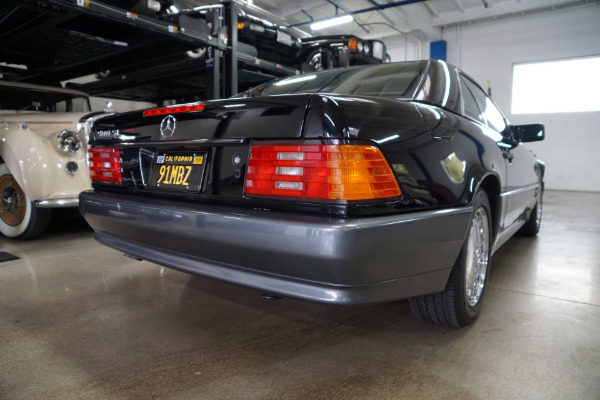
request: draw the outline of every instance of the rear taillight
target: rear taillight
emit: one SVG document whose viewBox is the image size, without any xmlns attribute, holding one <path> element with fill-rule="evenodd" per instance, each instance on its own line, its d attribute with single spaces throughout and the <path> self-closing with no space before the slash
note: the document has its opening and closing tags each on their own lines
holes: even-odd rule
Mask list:
<svg viewBox="0 0 600 400">
<path fill-rule="evenodd" d="M 268 196 L 284 196 L 302 198 L 337 200 L 363 200 L 387 198 L 399 196 L 401 192 L 395 177 L 381 151 L 376 146 L 357 144 L 310 144 L 292 145 L 287 144 L 271 144 L 253 145 L 250 150 L 245 185 L 245 193 L 249 198 L 255 195 Z"/>
<path fill-rule="evenodd" d="M 120 151 L 118 148 L 93 148 L 88 150 L 88 163 L 91 181 L 99 181 L 117 183 L 122 183 L 122 171 Z"/>
<path fill-rule="evenodd" d="M 186 104 L 169 106 L 160 108 L 152 109 L 145 110 L 143 113 L 143 117 L 180 113 L 200 111 L 204 111 L 204 103 L 194 103 L 190 104 Z"/>
</svg>

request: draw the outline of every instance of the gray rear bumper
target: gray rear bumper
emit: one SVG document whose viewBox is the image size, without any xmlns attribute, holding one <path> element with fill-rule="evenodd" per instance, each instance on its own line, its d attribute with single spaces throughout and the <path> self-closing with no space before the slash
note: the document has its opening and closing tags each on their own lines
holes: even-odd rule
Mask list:
<svg viewBox="0 0 600 400">
<path fill-rule="evenodd" d="M 377 303 L 440 291 L 444 289 L 451 268 L 459 252 L 465 236 L 471 209 L 467 208 L 378 217 L 347 219 L 308 215 L 299 215 L 203 204 L 193 205 L 181 202 L 100 194 L 89 191 L 80 194 L 80 209 L 101 243 L 130 254 L 172 268 L 258 289 L 270 293 L 315 301 L 347 305 Z"/>
</svg>

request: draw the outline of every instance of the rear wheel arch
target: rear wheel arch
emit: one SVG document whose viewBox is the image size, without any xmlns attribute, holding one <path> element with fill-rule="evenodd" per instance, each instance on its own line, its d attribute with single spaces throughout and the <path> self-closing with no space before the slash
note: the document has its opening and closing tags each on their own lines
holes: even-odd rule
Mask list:
<svg viewBox="0 0 600 400">
<path fill-rule="evenodd" d="M 476 190 L 473 191 L 473 199 L 478 191 L 484 191 L 487 195 L 490 205 L 492 228 L 491 226 L 492 238 L 492 243 L 494 243 L 498 229 L 497 229 L 500 225 L 501 208 L 500 195 L 500 182 L 497 176 L 489 174 L 482 179 L 478 185 Z"/>
<path fill-rule="evenodd" d="M 478 190 L 474 196 L 472 203 L 473 208 L 464 242 L 450 273 L 445 289 L 441 292 L 409 298 L 410 309 L 417 318 L 429 322 L 448 325 L 456 328 L 463 327 L 475 321 L 480 312 L 489 270 L 492 241 L 491 236 L 491 209 L 487 194 L 484 190 Z"/>
<path fill-rule="evenodd" d="M 544 182 L 543 181 L 543 180 L 545 173 L 545 163 L 539 160 L 536 160 L 536 166 L 539 171 L 540 181 Z"/>
</svg>

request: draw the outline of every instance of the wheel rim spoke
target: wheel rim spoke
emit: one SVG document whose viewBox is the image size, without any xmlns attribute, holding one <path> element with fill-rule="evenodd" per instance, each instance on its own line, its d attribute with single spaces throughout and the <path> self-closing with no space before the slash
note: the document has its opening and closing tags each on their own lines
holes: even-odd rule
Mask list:
<svg viewBox="0 0 600 400">
<path fill-rule="evenodd" d="M 322 69 L 323 59 L 321 58 L 323 58 L 321 53 L 318 53 L 311 59 L 310 64 L 314 69 L 318 71 L 318 70 Z"/>
<path fill-rule="evenodd" d="M 5 175 L 0 178 L 0 193 L 2 197 L 0 201 L 0 218 L 7 224 L 11 226 L 15 226 L 22 222 L 25 215 L 26 207 L 26 197 L 23 191 L 11 175 Z"/>
<path fill-rule="evenodd" d="M 483 207 L 478 209 L 473 217 L 467 245 L 467 250 L 465 270 L 465 292 L 468 305 L 474 307 L 479 301 L 483 292 L 488 267 L 489 255 L 489 227 L 487 213 Z"/>
</svg>

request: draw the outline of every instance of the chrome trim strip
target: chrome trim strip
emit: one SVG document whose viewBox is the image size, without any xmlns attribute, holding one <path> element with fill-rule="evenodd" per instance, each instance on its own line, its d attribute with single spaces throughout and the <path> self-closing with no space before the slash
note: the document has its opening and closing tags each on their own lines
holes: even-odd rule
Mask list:
<svg viewBox="0 0 600 400">
<path fill-rule="evenodd" d="M 192 139 L 190 140 L 184 140 L 170 141 L 166 140 L 160 141 L 151 141 L 129 142 L 125 142 L 108 145 L 106 146 L 114 147 L 143 146 L 160 146 L 169 145 L 190 146 L 200 144 L 223 145 L 227 145 L 236 144 L 241 145 L 246 143 L 248 139 L 215 139 L 217 140 L 209 139 Z M 104 145 L 98 142 L 98 147 L 102 147 Z"/>
<path fill-rule="evenodd" d="M 532 190 L 538 187 L 539 187 L 539 183 L 535 183 L 530 185 L 507 191 L 500 194 L 501 197 L 506 197 L 511 196 L 515 194 Z"/>
<path fill-rule="evenodd" d="M 138 159 L 143 188 L 148 188 L 148 181 L 147 177 L 149 177 L 150 170 L 153 160 L 154 162 L 155 153 L 144 148 L 139 149 Z M 144 156 L 148 157 L 150 158 L 148 167 L 144 162 Z"/>
<path fill-rule="evenodd" d="M 36 207 L 43 208 L 56 208 L 77 207 L 79 204 L 79 200 L 78 195 L 74 197 L 54 199 L 49 199 L 37 200 L 33 202 Z"/>
</svg>

